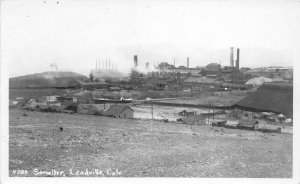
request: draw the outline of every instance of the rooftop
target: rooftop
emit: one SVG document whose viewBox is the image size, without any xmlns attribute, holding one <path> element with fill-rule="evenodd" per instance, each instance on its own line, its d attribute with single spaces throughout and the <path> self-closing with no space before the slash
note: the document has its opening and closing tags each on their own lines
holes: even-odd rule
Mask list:
<svg viewBox="0 0 300 184">
<path fill-rule="evenodd" d="M 108 109 L 108 110 L 104 112 L 104 115 L 110 116 L 115 115 L 119 115 L 126 109 L 130 109 L 128 110 L 134 111 L 127 105 L 114 105 L 112 106 Z"/>
</svg>

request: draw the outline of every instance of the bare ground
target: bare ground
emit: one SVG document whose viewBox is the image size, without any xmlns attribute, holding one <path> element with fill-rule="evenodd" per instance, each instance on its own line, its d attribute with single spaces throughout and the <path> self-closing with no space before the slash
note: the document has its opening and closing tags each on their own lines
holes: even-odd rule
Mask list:
<svg viewBox="0 0 300 184">
<path fill-rule="evenodd" d="M 121 171 L 120 176 L 127 177 L 208 177 L 292 177 L 292 134 L 266 134 L 258 132 L 243 130 L 212 128 L 208 126 L 186 125 L 147 120 L 113 119 L 104 117 L 87 115 L 32 112 L 15 109 L 10 109 L 9 132 L 10 137 L 9 144 L 9 162 L 10 176 L 25 176 L 13 173 L 17 170 L 23 169 L 28 171 L 27 176 L 35 176 L 33 170 L 36 169 L 46 171 L 53 169 L 60 171 L 65 171 L 66 176 L 70 176 L 69 169 L 77 170 L 98 169 L 105 171 L 109 169 Z M 22 116 L 25 112 L 29 116 Z M 58 130 L 61 125 L 63 131 Z"/>
</svg>

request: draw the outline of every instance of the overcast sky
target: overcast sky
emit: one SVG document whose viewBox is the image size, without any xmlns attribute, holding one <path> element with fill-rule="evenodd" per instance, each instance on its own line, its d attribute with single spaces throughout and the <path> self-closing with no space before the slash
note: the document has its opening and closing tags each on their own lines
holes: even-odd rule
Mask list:
<svg viewBox="0 0 300 184">
<path fill-rule="evenodd" d="M 118 64 L 118 69 L 125 70 L 133 66 L 133 55 L 138 54 L 141 62 L 150 62 L 151 65 L 165 61 L 171 62 L 175 59 L 177 65 L 185 65 L 185 57 L 190 56 L 190 66 L 205 65 L 211 62 L 218 62 L 224 65 L 229 65 L 229 47 L 233 46 L 241 48 L 241 66 L 253 66 L 284 65 L 292 66 L 296 56 L 298 56 L 300 35 L 300 16 L 299 11 L 300 3 L 295 1 L 220 1 L 216 0 L 210 1 L 174 1 L 97 1 L 93 0 L 55 1 L 42 0 L 30 1 L 11 1 L 3 0 L 1 10 L 1 36 L 2 58 L 4 62 L 8 62 L 10 77 L 52 70 L 49 65 L 56 62 L 59 70 L 69 70 L 85 74 L 94 67 L 97 59 L 103 60 L 108 59 Z"/>
</svg>

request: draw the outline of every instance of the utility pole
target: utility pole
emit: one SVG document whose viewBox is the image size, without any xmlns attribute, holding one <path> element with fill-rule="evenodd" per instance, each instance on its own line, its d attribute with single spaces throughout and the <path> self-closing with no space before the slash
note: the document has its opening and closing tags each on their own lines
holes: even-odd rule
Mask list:
<svg viewBox="0 0 300 184">
<path fill-rule="evenodd" d="M 214 121 L 214 107 L 213 109 L 213 123 Z"/>
<path fill-rule="evenodd" d="M 152 121 L 153 119 L 153 103 L 151 101 L 151 109 Z"/>
<path fill-rule="evenodd" d="M 210 111 L 210 100 L 209 102 L 209 106 L 208 119 L 208 123 L 209 125 L 209 121 Z"/>
</svg>

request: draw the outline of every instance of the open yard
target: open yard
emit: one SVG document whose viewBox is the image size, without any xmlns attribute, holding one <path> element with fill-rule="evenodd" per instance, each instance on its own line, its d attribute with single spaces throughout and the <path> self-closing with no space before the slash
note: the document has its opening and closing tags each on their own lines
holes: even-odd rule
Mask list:
<svg viewBox="0 0 300 184">
<path fill-rule="evenodd" d="M 182 106 L 191 104 L 192 105 L 202 105 L 221 106 L 229 106 L 233 105 L 247 96 L 243 95 L 239 95 L 241 96 L 235 95 L 231 95 L 233 96 L 205 96 L 201 98 L 184 98 L 159 100 L 155 100 L 155 102 L 159 102 L 165 104 L 165 105 L 172 104 L 177 104 L 177 106 L 183 105 Z"/>
<path fill-rule="evenodd" d="M 166 106 L 158 105 L 142 104 L 140 105 L 135 105 L 130 107 L 134 110 L 134 118 L 139 119 L 152 119 L 152 108 L 153 110 L 153 119 L 161 120 L 166 119 L 167 119 L 170 121 L 175 121 L 179 118 L 183 118 L 179 114 L 180 111 L 181 113 L 184 109 L 185 110 L 189 112 L 196 112 L 197 114 L 206 113 L 208 112 L 208 109 L 200 108 L 179 107 Z"/>
<path fill-rule="evenodd" d="M 259 132 L 232 129 L 212 128 L 206 124 L 202 126 L 165 123 L 158 121 L 146 120 L 114 119 L 98 116 L 87 115 L 32 112 L 18 109 L 10 109 L 9 124 L 9 162 L 10 176 L 61 176 L 53 173 L 58 172 L 64 176 L 92 176 L 151 177 L 270 177 L 292 177 L 292 134 L 266 134 Z M 26 174 L 19 171 L 24 170 Z"/>
</svg>

